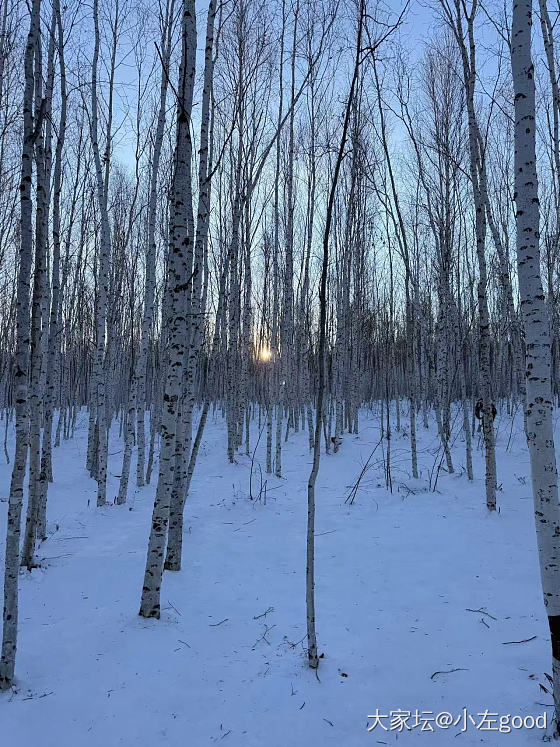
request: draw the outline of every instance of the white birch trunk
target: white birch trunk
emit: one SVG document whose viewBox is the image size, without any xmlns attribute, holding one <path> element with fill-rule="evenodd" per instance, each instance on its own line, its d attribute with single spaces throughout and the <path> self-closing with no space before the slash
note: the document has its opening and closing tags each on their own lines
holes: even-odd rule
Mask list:
<svg viewBox="0 0 560 747">
<path fill-rule="evenodd" d="M 560 510 L 558 504 L 558 482 L 553 430 L 553 406 L 551 390 L 551 349 L 549 324 L 540 271 L 538 182 L 536 169 L 535 74 L 531 51 L 532 0 L 513 0 L 511 58 L 514 89 L 515 119 L 515 153 L 514 158 L 518 272 L 526 344 L 527 436 L 530 458 L 536 529 L 543 593 L 551 634 L 553 681 L 553 690 L 557 727 L 560 722 Z"/>
<path fill-rule="evenodd" d="M 192 245 L 194 237 L 189 231 L 189 215 L 192 211 L 191 163 L 192 153 L 191 130 L 191 118 L 196 60 L 196 20 L 194 0 L 182 0 L 181 47 L 177 109 L 175 169 L 173 188 L 172 237 L 168 267 L 168 290 L 171 298 L 168 338 L 169 349 L 161 424 L 161 443 L 158 481 L 147 554 L 146 566 L 139 615 L 160 618 L 160 594 L 171 499 L 174 486 L 174 469 L 176 461 L 176 439 L 178 424 L 179 403 L 182 391 L 183 375 L 187 350 L 185 308 L 187 292 L 192 280 L 191 269 L 188 265 L 189 254 L 192 262 Z"/>
<path fill-rule="evenodd" d="M 28 413 L 28 374 L 30 322 L 29 305 L 33 239 L 32 234 L 32 167 L 34 136 L 34 120 L 33 113 L 34 81 L 33 70 L 35 47 L 40 34 L 40 0 L 33 0 L 30 15 L 30 25 L 24 57 L 25 86 L 23 101 L 23 140 L 20 190 L 21 220 L 16 320 L 17 332 L 15 365 L 16 443 L 9 498 L 6 537 L 2 648 L 0 660 L 0 689 L 5 690 L 12 686 L 14 679 L 18 625 L 18 582 L 20 530 L 24 479 L 26 470 L 29 420 Z"/>
<path fill-rule="evenodd" d="M 96 309 L 96 347 L 94 361 L 95 415 L 96 429 L 95 445 L 95 476 L 98 484 L 97 495 L 97 506 L 103 506 L 106 502 L 107 458 L 108 447 L 107 436 L 105 356 L 106 344 L 106 328 L 108 293 L 108 277 L 111 254 L 111 232 L 108 211 L 108 163 L 105 164 L 105 175 L 100 153 L 98 135 L 98 65 L 100 46 L 99 11 L 99 0 L 93 0 L 94 36 L 94 52 L 92 64 L 90 134 L 95 168 L 97 199 L 100 218 L 100 228 Z"/>
</svg>

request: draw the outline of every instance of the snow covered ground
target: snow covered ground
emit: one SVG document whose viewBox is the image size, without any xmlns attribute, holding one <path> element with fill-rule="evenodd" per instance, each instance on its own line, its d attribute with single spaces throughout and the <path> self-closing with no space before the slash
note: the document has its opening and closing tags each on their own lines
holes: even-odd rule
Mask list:
<svg viewBox="0 0 560 747">
<path fill-rule="evenodd" d="M 379 446 L 352 506 L 345 504 L 346 496 L 379 439 L 379 416 L 363 411 L 359 436 L 345 436 L 339 453 L 322 458 L 317 487 L 317 629 L 321 663 L 318 681 L 305 660 L 305 563 L 306 485 L 310 462 L 307 433 L 293 434 L 283 450 L 284 479 L 268 478 L 267 500 L 249 500 L 250 459 L 242 455 L 234 466 L 226 463 L 224 422 L 209 419 L 186 511 L 183 571 L 165 574 L 160 622 L 137 616 L 155 484 L 131 491 L 127 505 L 95 509 L 95 484 L 85 473 L 87 418 L 83 413 L 74 439 L 55 450 L 55 482 L 49 492 L 50 538 L 38 549 L 43 568 L 21 574 L 20 632 L 16 691 L 0 696 L 0 745 L 53 747 L 140 745 L 198 746 L 215 743 L 233 746 L 373 745 L 398 743 L 413 745 L 527 745 L 540 743 L 545 732 L 538 728 L 499 733 L 497 717 L 552 715 L 545 671 L 550 671 L 547 626 L 541 595 L 534 530 L 528 459 L 520 418 L 497 417 L 500 512 L 489 516 L 484 505 L 482 452 L 476 450 L 474 485 L 464 475 L 464 445 L 459 435 L 452 446 L 457 474 L 440 473 L 436 493 L 427 489 L 438 446 L 435 430 L 419 428 L 421 480 L 410 480 L 407 424 L 392 438 L 394 494 L 386 492 Z M 116 496 L 122 445 L 115 433 L 111 440 L 108 497 Z M 0 543 L 4 541 L 10 466 L 0 465 Z M 419 710 L 416 728 L 391 731 L 390 712 Z M 264 433 L 253 466 L 253 493 L 257 492 L 265 462 Z M 443 729 L 447 717 L 431 720 L 444 711 L 458 723 Z M 371 730 L 376 712 L 385 717 Z"/>
</svg>

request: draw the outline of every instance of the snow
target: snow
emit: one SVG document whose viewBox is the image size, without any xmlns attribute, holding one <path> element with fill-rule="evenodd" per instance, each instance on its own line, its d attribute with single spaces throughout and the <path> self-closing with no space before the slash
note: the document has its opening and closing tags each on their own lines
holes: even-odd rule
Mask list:
<svg viewBox="0 0 560 747">
<path fill-rule="evenodd" d="M 552 699 L 544 672 L 550 671 L 547 623 L 542 601 L 534 530 L 528 458 L 520 417 L 497 416 L 498 513 L 489 515 L 484 505 L 483 454 L 475 437 L 475 482 L 469 485 L 464 469 L 464 446 L 459 433 L 452 447 L 457 474 L 440 473 L 435 492 L 429 490 L 430 473 L 438 460 L 436 427 L 418 428 L 420 479 L 410 479 L 408 423 L 403 415 L 401 434 L 393 431 L 393 495 L 386 490 L 379 446 L 352 505 L 344 500 L 379 439 L 379 412 L 362 411 L 360 435 L 345 435 L 339 453 L 322 457 L 317 486 L 316 549 L 316 599 L 319 652 L 323 653 L 317 679 L 305 660 L 305 565 L 306 487 L 311 460 L 307 432 L 292 434 L 283 451 L 284 479 L 265 476 L 265 433 L 260 440 L 253 467 L 253 493 L 258 492 L 260 468 L 267 483 L 267 500 L 249 498 L 250 458 L 240 454 L 235 465 L 226 463 L 226 431 L 221 418 L 209 419 L 186 509 L 183 569 L 178 573 L 165 572 L 160 622 L 137 616 L 157 469 L 151 486 L 130 489 L 127 505 L 95 508 L 95 484 L 84 471 L 88 416 L 82 412 L 74 438 L 54 451 L 55 482 L 49 490 L 49 539 L 39 547 L 42 568 L 21 574 L 20 631 L 15 690 L 0 696 L 0 726 L 3 744 L 50 747 L 219 744 L 241 746 L 365 745 L 388 744 L 528 745 L 542 742 L 543 729 L 517 729 L 501 734 L 491 716 L 484 731 L 471 723 L 431 731 L 372 729 L 371 714 L 395 711 L 449 712 L 457 719 L 467 712 L 479 723 L 482 713 L 552 716 Z M 114 428 L 110 444 L 108 497 L 117 495 L 122 445 Z M 4 541 L 10 466 L 1 465 L 0 527 Z M 254 424 L 253 447 L 259 436 Z"/>
</svg>

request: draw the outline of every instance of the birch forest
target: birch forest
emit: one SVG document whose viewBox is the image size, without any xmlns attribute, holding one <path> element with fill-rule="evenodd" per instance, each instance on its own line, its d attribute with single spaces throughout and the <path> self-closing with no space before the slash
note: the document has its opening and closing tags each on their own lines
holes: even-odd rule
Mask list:
<svg viewBox="0 0 560 747">
<path fill-rule="evenodd" d="M 560 509 L 555 444 L 560 440 L 560 7 L 550 0 L 58 0 L 0 0 L 0 555 L 3 607 L 0 671 L 0 744 L 33 747 L 171 745 L 359 746 L 368 744 L 531 745 L 560 737 Z"/>
</svg>

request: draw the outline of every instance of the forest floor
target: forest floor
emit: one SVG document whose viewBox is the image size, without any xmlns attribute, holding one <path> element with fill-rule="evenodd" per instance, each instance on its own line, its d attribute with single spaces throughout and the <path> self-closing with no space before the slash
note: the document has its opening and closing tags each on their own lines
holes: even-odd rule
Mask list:
<svg viewBox="0 0 560 747">
<path fill-rule="evenodd" d="M 435 491 L 430 489 L 440 457 L 435 427 L 418 429 L 421 479 L 410 479 L 410 448 L 407 418 L 393 435 L 393 493 L 386 491 L 381 446 L 377 447 L 352 506 L 344 501 L 379 440 L 379 416 L 363 411 L 359 435 L 346 435 L 338 453 L 322 457 L 317 486 L 316 549 L 316 601 L 319 650 L 323 655 L 317 677 L 307 668 L 305 652 L 305 570 L 306 488 L 311 459 L 307 432 L 292 434 L 283 451 L 284 478 L 267 477 L 266 501 L 258 494 L 265 463 L 265 432 L 256 450 L 250 499 L 251 459 L 241 454 L 233 465 L 227 463 L 223 420 L 209 418 L 186 510 L 183 570 L 164 577 L 161 621 L 147 620 L 137 616 L 157 471 L 150 487 L 131 488 L 127 505 L 95 508 L 95 484 L 84 471 L 88 416 L 81 414 L 74 438 L 54 451 L 55 481 L 49 491 L 49 539 L 39 547 L 40 569 L 21 572 L 20 627 L 16 688 L 0 697 L 0 744 L 49 747 L 164 745 L 196 747 L 213 743 L 246 747 L 354 746 L 401 743 L 407 745 L 526 745 L 540 743 L 552 727 L 499 731 L 499 716 L 551 716 L 551 697 L 545 673 L 550 671 L 547 626 L 540 588 L 527 453 L 520 415 L 514 423 L 504 414 L 496 418 L 500 511 L 490 515 L 485 508 L 482 450 L 475 437 L 475 483 L 469 484 L 464 469 L 464 445 L 460 434 L 453 443 L 456 474 L 440 472 Z M 111 437 L 108 498 L 117 495 L 123 442 Z M 0 465 L 0 552 L 3 557 L 10 466 Z"/>
</svg>

